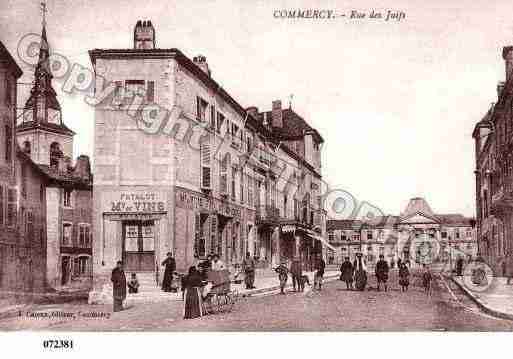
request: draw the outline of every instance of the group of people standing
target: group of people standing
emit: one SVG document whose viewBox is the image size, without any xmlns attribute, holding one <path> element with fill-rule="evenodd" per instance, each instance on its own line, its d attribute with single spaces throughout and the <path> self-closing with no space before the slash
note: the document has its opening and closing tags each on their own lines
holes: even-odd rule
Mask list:
<svg viewBox="0 0 513 359">
<path fill-rule="evenodd" d="M 277 272 L 280 285 L 280 294 L 285 294 L 285 289 L 288 279 L 288 275 L 290 272 L 292 279 L 293 291 L 303 292 L 306 284 L 310 285 L 308 276 L 303 273 L 303 268 L 302 263 L 299 257 L 294 257 L 289 268 L 286 261 L 282 261 L 280 265 L 274 270 Z M 314 289 L 321 290 L 326 264 L 322 257 L 316 261 L 314 276 Z"/>
<path fill-rule="evenodd" d="M 350 258 L 346 257 L 340 268 L 340 280 L 346 283 L 347 290 L 351 290 L 355 289 L 360 291 L 364 291 L 367 285 L 368 277 L 368 271 L 362 255 L 361 253 L 357 253 L 354 262 L 351 263 Z M 390 267 L 388 263 L 384 258 L 384 255 L 380 255 L 375 267 L 375 274 L 377 282 L 377 290 L 380 291 L 382 284 L 385 291 L 388 291 L 388 283 Z M 407 291 L 409 284 L 409 278 L 410 274 L 407 266 L 404 262 L 398 261 L 399 275 L 399 283 L 403 291 Z"/>
</svg>

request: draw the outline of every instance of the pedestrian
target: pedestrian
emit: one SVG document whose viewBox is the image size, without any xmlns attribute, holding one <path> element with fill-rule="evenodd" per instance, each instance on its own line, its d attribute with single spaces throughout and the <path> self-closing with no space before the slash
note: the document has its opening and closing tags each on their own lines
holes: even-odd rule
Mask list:
<svg viewBox="0 0 513 359">
<path fill-rule="evenodd" d="M 321 290 L 323 278 L 325 270 L 326 263 L 322 257 L 320 257 L 317 262 L 316 265 L 316 271 L 314 277 L 314 291 L 317 285 L 317 287 L 319 291 Z"/>
<path fill-rule="evenodd" d="M 423 264 L 422 280 L 424 289 L 426 293 L 429 296 L 431 294 L 431 290 L 432 274 L 429 268 L 426 264 Z"/>
<path fill-rule="evenodd" d="M 288 273 L 289 271 L 286 265 L 286 261 L 282 261 L 281 264 L 274 270 L 278 273 L 278 277 L 280 285 L 280 294 L 285 294 L 284 290 L 288 279 Z"/>
<path fill-rule="evenodd" d="M 217 271 L 226 269 L 224 262 L 219 259 L 219 255 L 218 254 L 214 254 L 213 257 L 212 265 L 211 269 Z"/>
<path fill-rule="evenodd" d="M 393 269 L 394 269 L 395 265 L 395 262 L 393 258 L 392 258 L 390 262 L 390 268 Z"/>
<path fill-rule="evenodd" d="M 135 272 L 131 274 L 131 279 L 129 280 L 127 284 L 128 288 L 128 293 L 129 293 L 133 294 L 138 293 L 139 283 Z"/>
<path fill-rule="evenodd" d="M 379 258 L 375 268 L 375 273 L 377 281 L 377 290 L 380 291 L 380 284 L 383 283 L 384 285 L 385 293 L 387 290 L 387 284 L 389 273 L 389 267 L 388 263 L 384 260 L 384 255 L 380 253 Z"/>
<path fill-rule="evenodd" d="M 122 261 L 118 261 L 115 268 L 112 270 L 111 279 L 113 286 L 113 312 L 123 311 L 123 302 L 126 298 L 127 285 L 126 284 L 126 277 L 123 269 L 123 265 Z"/>
<path fill-rule="evenodd" d="M 354 269 L 353 265 L 350 261 L 350 257 L 346 256 L 344 261 L 341 266 L 340 269 L 341 274 L 340 279 L 346 283 L 347 290 L 353 290 L 353 281 Z"/>
<path fill-rule="evenodd" d="M 292 261 L 290 270 L 292 277 L 293 288 L 294 292 L 296 292 L 296 288 L 297 286 L 297 291 L 304 291 L 304 284 L 302 276 L 302 264 L 300 259 L 299 256 L 295 256 L 293 260 Z"/>
<path fill-rule="evenodd" d="M 402 261 L 401 258 L 398 258 L 397 263 L 397 267 L 400 268 L 401 268 Z"/>
<path fill-rule="evenodd" d="M 404 263 L 401 263 L 399 269 L 399 285 L 401 286 L 401 290 L 405 293 L 408 289 L 409 283 L 409 275 L 410 275 L 409 271 L 407 267 Z"/>
<path fill-rule="evenodd" d="M 195 318 L 200 317 L 204 314 L 203 312 L 202 297 L 201 292 L 202 288 L 205 283 L 202 278 L 202 276 L 197 269 L 193 266 L 191 266 L 188 271 L 188 275 L 184 277 L 184 307 L 183 311 L 184 319 L 191 319 Z"/>
<path fill-rule="evenodd" d="M 506 254 L 505 263 L 504 274 L 506 277 L 507 278 L 506 285 L 510 285 L 513 277 L 513 254 L 511 251 Z"/>
<path fill-rule="evenodd" d="M 255 279 L 255 261 L 251 257 L 250 252 L 246 252 L 246 257 L 243 261 L 242 265 L 245 276 L 245 281 L 246 289 L 255 289 L 254 283 Z"/>
<path fill-rule="evenodd" d="M 167 256 L 165 260 L 162 262 L 162 266 L 165 266 L 164 277 L 163 276 L 162 286 L 162 290 L 166 292 L 171 292 L 172 290 L 173 275 L 176 269 L 176 263 L 174 258 L 173 257 L 171 252 L 168 252 L 166 256 Z"/>
<path fill-rule="evenodd" d="M 464 261 L 462 257 L 463 256 L 459 256 L 456 263 L 456 272 L 457 276 L 461 277 L 462 276 Z"/>
<path fill-rule="evenodd" d="M 354 265 L 355 275 L 355 288 L 360 291 L 364 291 L 367 283 L 367 271 L 366 266 L 362 258 L 363 254 L 361 253 L 357 253 Z"/>
</svg>

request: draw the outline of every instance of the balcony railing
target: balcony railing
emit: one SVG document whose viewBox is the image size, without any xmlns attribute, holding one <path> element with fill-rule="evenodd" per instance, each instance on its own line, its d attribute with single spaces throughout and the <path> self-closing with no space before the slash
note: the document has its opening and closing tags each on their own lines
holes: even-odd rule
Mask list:
<svg viewBox="0 0 513 359">
<path fill-rule="evenodd" d="M 265 205 L 261 205 L 256 207 L 256 217 L 257 221 L 275 221 L 279 219 L 280 215 L 279 209 L 278 208 L 274 206 Z"/>
</svg>

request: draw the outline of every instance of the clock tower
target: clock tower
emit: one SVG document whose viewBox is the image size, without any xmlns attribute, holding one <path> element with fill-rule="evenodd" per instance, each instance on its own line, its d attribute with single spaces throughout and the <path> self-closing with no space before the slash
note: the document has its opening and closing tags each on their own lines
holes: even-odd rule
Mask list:
<svg viewBox="0 0 513 359">
<path fill-rule="evenodd" d="M 18 142 L 22 150 L 28 154 L 35 163 L 52 167 L 57 167 L 61 157 L 72 157 L 74 132 L 65 125 L 62 119 L 61 108 L 55 91 L 52 86 L 52 76 L 49 57 L 49 47 L 47 38 L 45 21 L 43 16 L 43 24 L 38 62 L 36 66 L 33 83 L 30 95 L 23 108 L 22 121 L 17 125 L 16 132 Z"/>
</svg>

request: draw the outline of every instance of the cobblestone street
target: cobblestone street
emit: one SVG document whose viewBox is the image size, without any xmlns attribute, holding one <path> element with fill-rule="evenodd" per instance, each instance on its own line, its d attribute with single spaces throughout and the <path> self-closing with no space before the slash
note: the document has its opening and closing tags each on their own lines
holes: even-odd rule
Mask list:
<svg viewBox="0 0 513 359">
<path fill-rule="evenodd" d="M 364 292 L 346 291 L 343 283 L 336 281 L 326 284 L 321 292 L 294 293 L 290 292 L 285 295 L 275 294 L 257 297 L 242 298 L 235 306 L 232 312 L 206 316 L 198 319 L 182 320 L 182 302 L 176 302 L 135 305 L 120 313 L 111 313 L 111 306 L 74 305 L 70 304 L 55 306 L 37 306 L 27 312 L 31 315 L 55 311 L 74 313 L 77 319 L 67 318 L 28 318 L 26 312 L 22 313 L 22 317 L 11 317 L 0 321 L 0 329 L 15 330 L 111 331 L 115 330 L 130 331 L 267 331 L 273 330 L 302 331 L 314 330 L 357 331 L 365 330 L 378 331 L 382 330 L 407 331 L 429 330 L 433 331 L 456 330 L 461 331 L 494 330 L 513 330 L 513 322 L 492 317 L 481 312 L 458 289 L 455 285 L 436 280 L 434 294 L 428 297 L 417 284 L 417 279 L 413 277 L 414 284 L 406 294 L 399 291 L 395 272 L 391 278 L 391 290 L 384 292 L 376 292 L 374 277 L 370 278 L 371 289 Z M 85 318 L 90 313 L 103 313 L 110 316 L 102 318 Z"/>
</svg>

